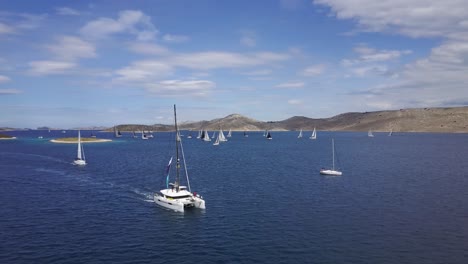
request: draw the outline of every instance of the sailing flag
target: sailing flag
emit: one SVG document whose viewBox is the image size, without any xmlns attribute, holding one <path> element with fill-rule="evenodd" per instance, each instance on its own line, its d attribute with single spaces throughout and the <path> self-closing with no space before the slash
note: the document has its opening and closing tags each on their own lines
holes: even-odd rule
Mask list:
<svg viewBox="0 0 468 264">
<path fill-rule="evenodd" d="M 172 161 L 172 157 L 171 157 L 169 162 L 166 168 L 166 176 L 167 174 L 166 181 L 166 187 L 168 190 L 169 186 L 169 173 Z"/>
</svg>

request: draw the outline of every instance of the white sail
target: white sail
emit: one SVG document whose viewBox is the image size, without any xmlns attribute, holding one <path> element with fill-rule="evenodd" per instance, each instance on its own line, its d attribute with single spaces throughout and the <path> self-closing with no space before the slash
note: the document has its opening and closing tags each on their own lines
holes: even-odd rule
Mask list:
<svg viewBox="0 0 468 264">
<path fill-rule="evenodd" d="M 225 137 L 222 129 L 220 129 L 219 132 L 218 136 L 220 141 L 222 142 L 226 142 L 227 141 L 226 137 Z"/>
<path fill-rule="evenodd" d="M 232 132 L 231 129 L 230 129 L 227 135 L 227 137 L 231 137 L 232 136 Z"/>
<path fill-rule="evenodd" d="M 198 134 L 197 139 L 200 139 L 202 134 L 202 130 L 199 130 Z"/>
<path fill-rule="evenodd" d="M 303 137 L 303 133 L 301 128 L 299 135 L 298 134 L 298 138 L 302 138 Z"/>
<path fill-rule="evenodd" d="M 219 145 L 220 141 L 220 135 L 218 132 L 218 137 L 217 135 L 216 140 L 213 144 L 214 145 Z"/>
<path fill-rule="evenodd" d="M 78 165 L 86 165 L 85 157 L 84 152 L 83 145 L 82 147 L 81 140 L 80 131 L 78 131 L 78 143 L 77 152 L 77 156 L 73 162 L 73 164 Z"/>
<path fill-rule="evenodd" d="M 205 130 L 204 135 L 204 136 L 203 140 L 206 141 L 211 141 L 211 139 L 210 138 L 207 130 Z"/>
<path fill-rule="evenodd" d="M 368 133 L 368 137 L 374 137 L 373 132 L 372 134 L 372 130 L 369 130 Z"/>
<path fill-rule="evenodd" d="M 310 138 L 311 139 L 316 139 L 317 137 L 316 130 L 315 126 L 314 129 Z"/>
<path fill-rule="evenodd" d="M 77 159 L 82 159 L 82 153 L 81 142 L 80 131 L 78 131 L 78 146 L 77 155 Z"/>
<path fill-rule="evenodd" d="M 388 135 L 388 136 L 392 136 L 393 132 L 393 129 L 391 129 L 391 130 Z"/>
</svg>

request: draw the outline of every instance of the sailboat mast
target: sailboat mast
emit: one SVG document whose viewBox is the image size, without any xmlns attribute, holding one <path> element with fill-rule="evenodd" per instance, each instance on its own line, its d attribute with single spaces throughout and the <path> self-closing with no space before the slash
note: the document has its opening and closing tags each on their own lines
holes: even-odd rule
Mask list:
<svg viewBox="0 0 468 264">
<path fill-rule="evenodd" d="M 176 190 L 178 193 L 179 189 L 179 184 L 180 164 L 179 153 L 179 149 L 178 145 L 179 143 L 178 130 L 176 112 L 176 106 L 174 103 L 174 115 L 175 125 L 175 129 L 176 153 L 176 179 L 175 184 Z"/>
<path fill-rule="evenodd" d="M 334 159 L 335 161 L 334 157 L 335 153 L 334 155 L 334 139 L 332 139 L 332 155 L 333 161 L 332 162 L 333 166 L 332 167 L 334 171 L 335 169 L 335 163 Z"/>
</svg>

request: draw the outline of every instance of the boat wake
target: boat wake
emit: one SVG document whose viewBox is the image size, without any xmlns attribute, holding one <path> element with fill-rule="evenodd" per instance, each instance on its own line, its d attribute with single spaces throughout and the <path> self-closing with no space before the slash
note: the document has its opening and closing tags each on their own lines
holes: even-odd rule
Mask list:
<svg viewBox="0 0 468 264">
<path fill-rule="evenodd" d="M 14 157 L 17 156 L 22 157 L 26 156 L 27 157 L 34 157 L 46 160 L 53 161 L 59 163 L 65 164 L 69 164 L 69 162 L 61 159 L 49 156 L 36 154 L 24 153 L 6 152 L 2 152 L 1 151 L 0 156 L 3 155 L 10 157 Z"/>
</svg>

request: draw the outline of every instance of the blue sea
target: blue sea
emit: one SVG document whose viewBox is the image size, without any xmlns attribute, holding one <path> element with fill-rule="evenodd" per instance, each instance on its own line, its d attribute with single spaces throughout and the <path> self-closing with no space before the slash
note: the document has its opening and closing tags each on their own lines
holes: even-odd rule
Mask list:
<svg viewBox="0 0 468 264">
<path fill-rule="evenodd" d="M 309 140 L 310 132 L 304 132 L 304 138 L 297 140 L 297 132 L 272 132 L 273 140 L 266 140 L 262 132 L 250 132 L 248 138 L 235 131 L 229 141 L 218 146 L 195 139 L 182 138 L 192 191 L 203 195 L 207 210 L 193 210 L 179 213 L 159 207 L 152 202 L 153 193 L 165 187 L 165 167 L 175 150 L 172 133 L 155 133 L 152 140 L 133 139 L 128 132 L 108 143 L 85 143 L 84 148 L 88 164 L 82 168 L 71 164 L 76 155 L 77 145 L 50 143 L 51 138 L 76 136 L 76 130 L 63 134 L 58 131 L 18 131 L 6 133 L 19 139 L 0 141 L 0 263 L 319 263 L 468 263 L 468 134 L 395 133 L 390 137 L 385 133 L 374 133 L 374 138 L 367 137 L 367 133 L 347 132 L 318 132 L 317 140 Z M 321 176 L 319 170 L 332 164 L 331 138 L 335 140 L 337 164 L 344 176 Z M 98 138 L 112 138 L 112 133 L 96 133 Z M 89 137 L 91 131 L 81 131 L 82 136 Z"/>
</svg>

